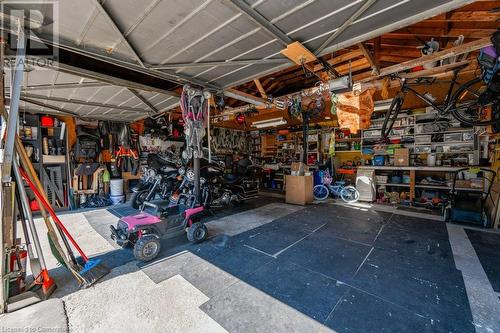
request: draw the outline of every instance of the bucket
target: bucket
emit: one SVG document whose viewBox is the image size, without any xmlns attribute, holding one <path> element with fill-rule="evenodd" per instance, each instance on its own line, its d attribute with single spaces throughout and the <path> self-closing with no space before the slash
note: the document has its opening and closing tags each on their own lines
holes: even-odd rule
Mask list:
<svg viewBox="0 0 500 333">
<path fill-rule="evenodd" d="M 111 196 L 122 196 L 123 194 L 123 179 L 111 179 L 110 182 L 110 192 Z"/>
<path fill-rule="evenodd" d="M 116 205 L 124 202 L 124 200 L 125 196 L 123 195 L 119 195 L 115 196 L 111 195 L 110 198 L 111 202 L 112 200 L 113 205 Z"/>
</svg>

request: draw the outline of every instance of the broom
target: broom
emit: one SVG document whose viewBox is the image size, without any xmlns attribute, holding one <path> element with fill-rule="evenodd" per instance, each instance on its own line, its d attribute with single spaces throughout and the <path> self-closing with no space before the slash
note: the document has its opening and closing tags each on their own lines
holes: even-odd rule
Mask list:
<svg viewBox="0 0 500 333">
<path fill-rule="evenodd" d="M 80 255 L 84 262 L 83 268 L 78 273 L 84 279 L 82 285 L 85 289 L 110 272 L 110 269 L 103 265 L 100 259 L 90 259 L 83 251 L 59 219 L 54 211 L 52 207 L 33 184 L 24 170 L 20 168 L 21 174 L 37 198 L 49 213 L 57 225 L 75 248 Z"/>
<path fill-rule="evenodd" d="M 81 269 L 75 260 L 72 262 L 67 259 L 63 250 L 59 243 L 56 233 L 44 208 L 37 197 L 37 201 L 40 207 L 40 211 L 42 214 L 43 219 L 48 231 L 49 242 L 52 243 L 51 250 L 57 249 L 53 253 L 56 257 L 61 264 L 69 269 L 80 285 L 83 284 L 84 280 L 77 272 Z M 36 185 L 41 189 L 41 184 L 22 143 L 17 133 L 15 134 L 15 147 L 19 157 L 21 164 Z M 2 105 L 0 105 L 0 113 L 3 118 L 7 119 L 8 115 Z M 66 241 L 61 233 L 61 237 L 66 245 Z M 71 250 L 68 246 L 67 249 L 71 256 Z"/>
</svg>

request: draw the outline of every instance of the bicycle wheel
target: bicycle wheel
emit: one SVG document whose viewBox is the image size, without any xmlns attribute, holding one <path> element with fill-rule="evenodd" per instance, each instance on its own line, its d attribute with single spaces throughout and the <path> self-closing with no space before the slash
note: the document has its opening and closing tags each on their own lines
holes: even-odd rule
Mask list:
<svg viewBox="0 0 500 333">
<path fill-rule="evenodd" d="M 399 93 L 392 101 L 390 107 L 387 111 L 384 120 L 381 131 L 382 138 L 386 139 L 389 135 L 391 131 L 395 121 L 401 109 L 401 107 L 404 101 L 403 93 Z"/>
<path fill-rule="evenodd" d="M 500 122 L 500 119 L 490 120 L 486 120 L 484 119 L 488 112 L 488 109 L 493 109 L 496 97 L 486 98 L 485 93 L 487 89 L 481 78 L 475 78 L 460 86 L 454 94 L 450 106 L 452 116 L 463 123 L 472 126 L 483 126 L 492 125 Z"/>
<path fill-rule="evenodd" d="M 340 195 L 341 199 L 346 202 L 349 203 L 357 202 L 359 198 L 359 193 L 357 189 L 353 186 L 346 186 L 341 190 Z"/>
<path fill-rule="evenodd" d="M 329 194 L 329 189 L 324 185 L 315 185 L 313 189 L 313 195 L 316 200 L 322 201 L 328 198 Z"/>
</svg>

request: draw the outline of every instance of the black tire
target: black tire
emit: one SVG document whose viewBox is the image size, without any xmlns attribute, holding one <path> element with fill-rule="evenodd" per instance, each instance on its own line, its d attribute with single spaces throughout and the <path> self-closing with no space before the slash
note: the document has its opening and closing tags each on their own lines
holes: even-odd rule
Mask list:
<svg viewBox="0 0 500 333">
<path fill-rule="evenodd" d="M 161 246 L 158 237 L 151 235 L 146 235 L 137 240 L 133 249 L 133 254 L 136 259 L 142 261 L 146 262 L 152 260 L 159 254 Z"/>
<path fill-rule="evenodd" d="M 206 226 L 202 223 L 201 222 L 197 222 L 190 225 L 192 226 L 188 228 L 187 235 L 188 240 L 193 243 L 199 243 L 203 241 L 207 238 L 208 234 L 208 230 Z"/>
<path fill-rule="evenodd" d="M 402 105 L 404 101 L 404 97 L 402 93 L 399 93 L 392 101 L 390 107 L 387 111 L 384 120 L 381 131 L 382 138 L 386 139 L 389 135 L 391 131 L 395 121 L 400 112 Z"/>
<path fill-rule="evenodd" d="M 135 209 L 139 209 L 141 206 L 143 204 L 148 192 L 146 191 L 142 191 L 140 192 L 134 192 L 130 200 L 130 202 L 131 206 Z"/>
<path fill-rule="evenodd" d="M 488 120 L 482 121 L 473 119 L 474 113 L 473 108 L 478 107 L 477 100 L 472 99 L 467 105 L 470 107 L 465 108 L 461 101 L 461 100 L 465 94 L 469 94 L 471 97 L 479 93 L 472 87 L 478 84 L 483 82 L 481 78 L 476 78 L 469 81 L 459 87 L 454 94 L 451 100 L 450 107 L 452 116 L 458 120 L 462 123 L 472 126 L 486 126 L 495 124 L 500 122 L 500 119 L 492 120 Z M 468 110 L 470 114 L 466 114 Z M 471 109 L 473 113 L 470 113 Z"/>
</svg>

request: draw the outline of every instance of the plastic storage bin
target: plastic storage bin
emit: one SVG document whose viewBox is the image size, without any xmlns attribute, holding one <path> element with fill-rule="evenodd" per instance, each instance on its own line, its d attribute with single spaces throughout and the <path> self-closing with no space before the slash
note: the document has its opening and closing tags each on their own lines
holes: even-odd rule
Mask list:
<svg viewBox="0 0 500 333">
<path fill-rule="evenodd" d="M 375 156 L 372 161 L 374 162 L 372 162 L 374 166 L 384 166 L 385 164 L 385 156 Z"/>
</svg>

